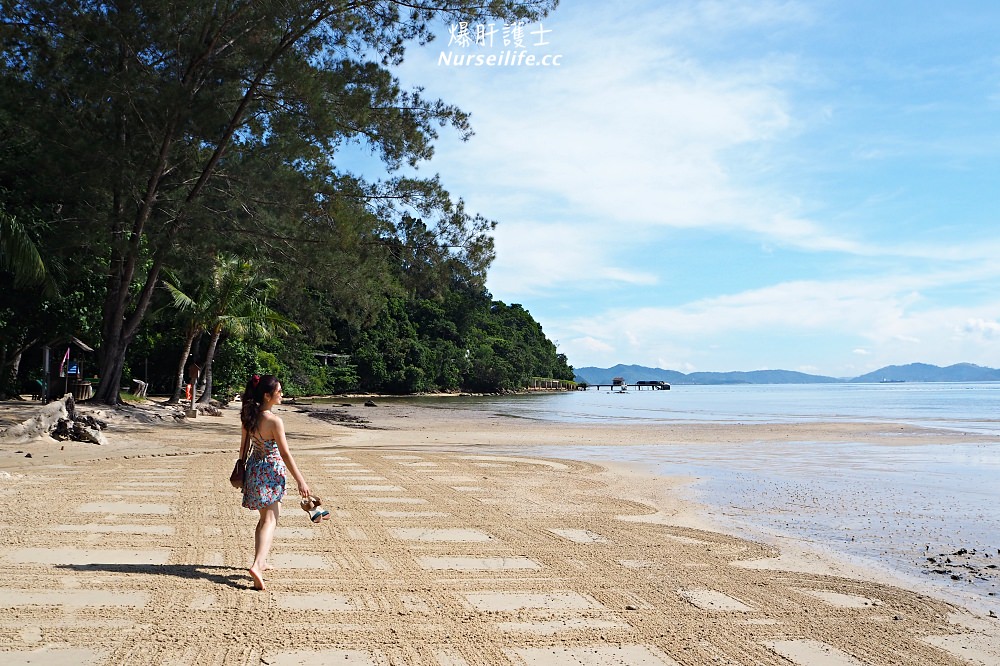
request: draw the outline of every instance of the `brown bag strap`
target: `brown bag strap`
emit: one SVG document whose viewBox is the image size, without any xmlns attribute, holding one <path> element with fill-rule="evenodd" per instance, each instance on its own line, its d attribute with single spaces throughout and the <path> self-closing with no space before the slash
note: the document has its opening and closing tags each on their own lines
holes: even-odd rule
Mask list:
<svg viewBox="0 0 1000 666">
<path fill-rule="evenodd" d="M 240 460 L 245 461 L 249 454 L 249 434 L 244 431 L 244 435 L 241 443 L 240 452 Z"/>
</svg>

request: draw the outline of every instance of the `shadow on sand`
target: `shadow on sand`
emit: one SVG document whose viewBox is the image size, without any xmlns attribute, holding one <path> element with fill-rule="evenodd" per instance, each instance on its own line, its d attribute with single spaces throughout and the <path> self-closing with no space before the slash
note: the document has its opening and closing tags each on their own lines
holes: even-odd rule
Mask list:
<svg viewBox="0 0 1000 666">
<path fill-rule="evenodd" d="M 85 573 L 98 571 L 117 573 L 142 574 L 160 576 L 170 576 L 178 578 L 194 580 L 202 580 L 239 589 L 252 589 L 252 580 L 247 570 L 226 566 L 175 564 L 158 565 L 154 564 L 136 564 L 90 563 L 88 564 L 63 564 L 56 567 Z"/>
</svg>

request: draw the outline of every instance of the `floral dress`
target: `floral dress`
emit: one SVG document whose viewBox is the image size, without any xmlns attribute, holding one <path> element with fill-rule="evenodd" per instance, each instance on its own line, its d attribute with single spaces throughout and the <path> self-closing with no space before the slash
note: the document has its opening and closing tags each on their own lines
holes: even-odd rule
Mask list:
<svg viewBox="0 0 1000 666">
<path fill-rule="evenodd" d="M 262 440 L 251 434 L 250 450 L 246 463 L 246 473 L 244 481 L 242 506 L 252 510 L 258 510 L 281 500 L 285 494 L 286 478 L 286 469 L 275 440 Z"/>
</svg>

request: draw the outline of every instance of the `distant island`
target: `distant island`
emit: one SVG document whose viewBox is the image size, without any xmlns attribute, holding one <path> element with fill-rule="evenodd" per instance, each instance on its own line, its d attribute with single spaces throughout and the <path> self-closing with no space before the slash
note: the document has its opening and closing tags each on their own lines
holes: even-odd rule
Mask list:
<svg viewBox="0 0 1000 666">
<path fill-rule="evenodd" d="M 645 380 L 664 381 L 674 385 L 780 384 L 859 383 L 944 382 L 965 382 L 1000 381 L 1000 370 L 967 363 L 962 363 L 944 367 L 920 363 L 893 365 L 853 378 L 836 378 L 784 370 L 762 370 L 746 372 L 698 372 L 687 374 L 671 370 L 634 365 L 616 365 L 610 368 L 584 367 L 575 369 L 575 381 L 579 383 L 595 384 L 611 384 L 614 378 L 623 377 L 629 384 Z"/>
</svg>

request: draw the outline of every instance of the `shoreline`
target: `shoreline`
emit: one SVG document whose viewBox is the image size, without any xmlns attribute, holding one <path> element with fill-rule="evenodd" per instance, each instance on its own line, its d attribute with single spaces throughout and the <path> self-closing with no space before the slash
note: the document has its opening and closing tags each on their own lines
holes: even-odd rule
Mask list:
<svg viewBox="0 0 1000 666">
<path fill-rule="evenodd" d="M 714 479 L 704 476 L 706 463 L 710 474 L 721 476 L 726 469 L 713 462 L 698 464 L 694 451 L 710 450 L 715 457 L 722 451 L 742 462 L 752 460 L 763 442 L 767 442 L 768 458 L 791 460 L 803 442 L 814 442 L 824 448 L 824 459 L 841 446 L 856 446 L 862 440 L 891 451 L 905 447 L 966 446 L 969 438 L 965 432 L 895 423 L 845 422 L 747 423 L 743 424 L 693 423 L 604 425 L 510 419 L 499 437 L 478 427 L 476 418 L 502 422 L 503 415 L 484 416 L 485 412 L 431 408 L 428 413 L 448 424 L 444 434 L 432 425 L 421 425 L 430 432 L 424 444 L 446 450 L 463 445 L 485 446 L 496 452 L 561 458 L 595 463 L 619 474 L 640 471 L 647 479 L 663 480 L 671 487 L 669 498 L 661 493 L 655 501 L 669 504 L 676 511 L 678 501 L 689 507 L 681 524 L 765 542 L 796 552 L 796 558 L 782 557 L 799 563 L 813 561 L 822 565 L 824 572 L 884 580 L 942 598 L 981 614 L 1000 613 L 1000 599 L 986 592 L 1000 592 L 1000 576 L 980 568 L 979 573 L 991 576 L 986 583 L 973 588 L 940 582 L 929 575 L 931 564 L 921 571 L 878 556 L 824 541 L 818 533 L 776 528 L 766 520 L 777 510 L 759 503 L 737 511 L 727 511 L 731 498 L 703 488 Z M 978 567 L 1000 563 L 1000 550 L 996 559 L 979 556 Z M 971 545 L 964 541 L 946 544 L 953 552 Z M 375 433 L 359 436 L 366 444 L 382 438 Z M 911 552 L 913 560 L 923 560 L 925 553 Z M 956 516 L 965 507 L 955 506 Z M 772 496 L 783 491 L 770 489 Z M 974 544 L 981 547 L 1000 544 Z M 382 419 L 381 426 L 392 420 Z"/>
<path fill-rule="evenodd" d="M 314 418 L 296 404 L 279 407 L 296 460 L 336 514 L 328 526 L 310 526 L 287 501 L 275 545 L 285 562 L 267 595 L 293 622 L 318 623 L 319 644 L 279 631 L 256 649 L 237 635 L 215 635 L 217 644 L 244 646 L 240 663 L 298 663 L 293 655 L 378 654 L 407 663 L 535 663 L 557 636 L 570 654 L 602 654 L 609 644 L 649 663 L 712 664 L 712 653 L 759 663 L 823 664 L 822 655 L 851 655 L 870 665 L 887 664 L 907 653 L 915 664 L 994 663 L 1000 659 L 1000 623 L 944 601 L 899 579 L 887 582 L 883 574 L 803 547 L 792 538 L 778 545 L 727 529 L 691 497 L 691 477 L 657 476 L 646 465 L 581 461 L 554 455 L 580 445 L 622 447 L 666 440 L 685 446 L 771 438 L 797 440 L 815 432 L 835 441 L 892 434 L 892 442 L 939 440 L 924 429 L 865 424 L 676 425 L 650 428 L 545 423 L 457 409 L 387 403 L 351 411 L 370 422 L 351 428 Z M 97 603 L 99 623 L 136 622 L 113 607 L 101 609 L 100 594 L 182 595 L 182 606 L 216 614 L 225 608 L 246 622 L 261 597 L 243 589 L 241 567 L 250 552 L 253 520 L 222 485 L 239 443 L 237 410 L 176 423 L 153 408 L 110 416 L 109 447 L 72 442 L 19 445 L 36 453 L 30 460 L 0 449 L 0 498 L 14 538 L 0 554 L 12 582 L 0 583 L 0 604 L 13 609 L 11 618 L 0 622 L 0 651 L 41 656 L 48 650 L 84 649 L 82 664 L 120 664 L 121 644 L 161 646 L 148 637 L 71 630 L 69 640 L 52 638 L 50 630 L 63 614 L 12 600 L 13 591 L 44 597 L 43 590 L 72 583 L 83 603 Z M 85 548 L 127 546 L 142 532 L 143 546 L 169 552 L 164 567 L 189 567 L 194 579 L 144 576 L 153 564 L 108 564 L 105 573 L 47 561 L 84 556 Z M 55 493 L 69 511 L 40 526 L 29 501 L 40 493 Z M 493 572 L 464 573 L 454 557 L 508 553 Z M 175 655 L 174 663 L 237 663 L 228 649 L 205 647 L 189 660 Z M 406 655 L 399 637 L 405 634 L 428 642 L 423 656 Z M 165 514 L 133 514 L 139 501 L 155 508 L 173 502 Z M 384 613 L 396 604 L 410 622 L 403 626 Z M 542 443 L 554 457 L 518 455 Z M 106 495 L 96 515 L 78 511 Z M 142 664 L 173 654 L 158 646 Z M 705 652 L 717 634 L 736 637 Z M 226 580 L 202 579 L 197 571 L 218 571 Z M 197 516 L 192 526 L 169 518 L 173 514 Z M 518 557 L 538 568 L 520 574 Z M 348 630 L 362 616 L 372 628 Z M 452 625 L 450 643 L 437 630 Z M 157 614 L 147 602 L 142 613 Z"/>
</svg>

